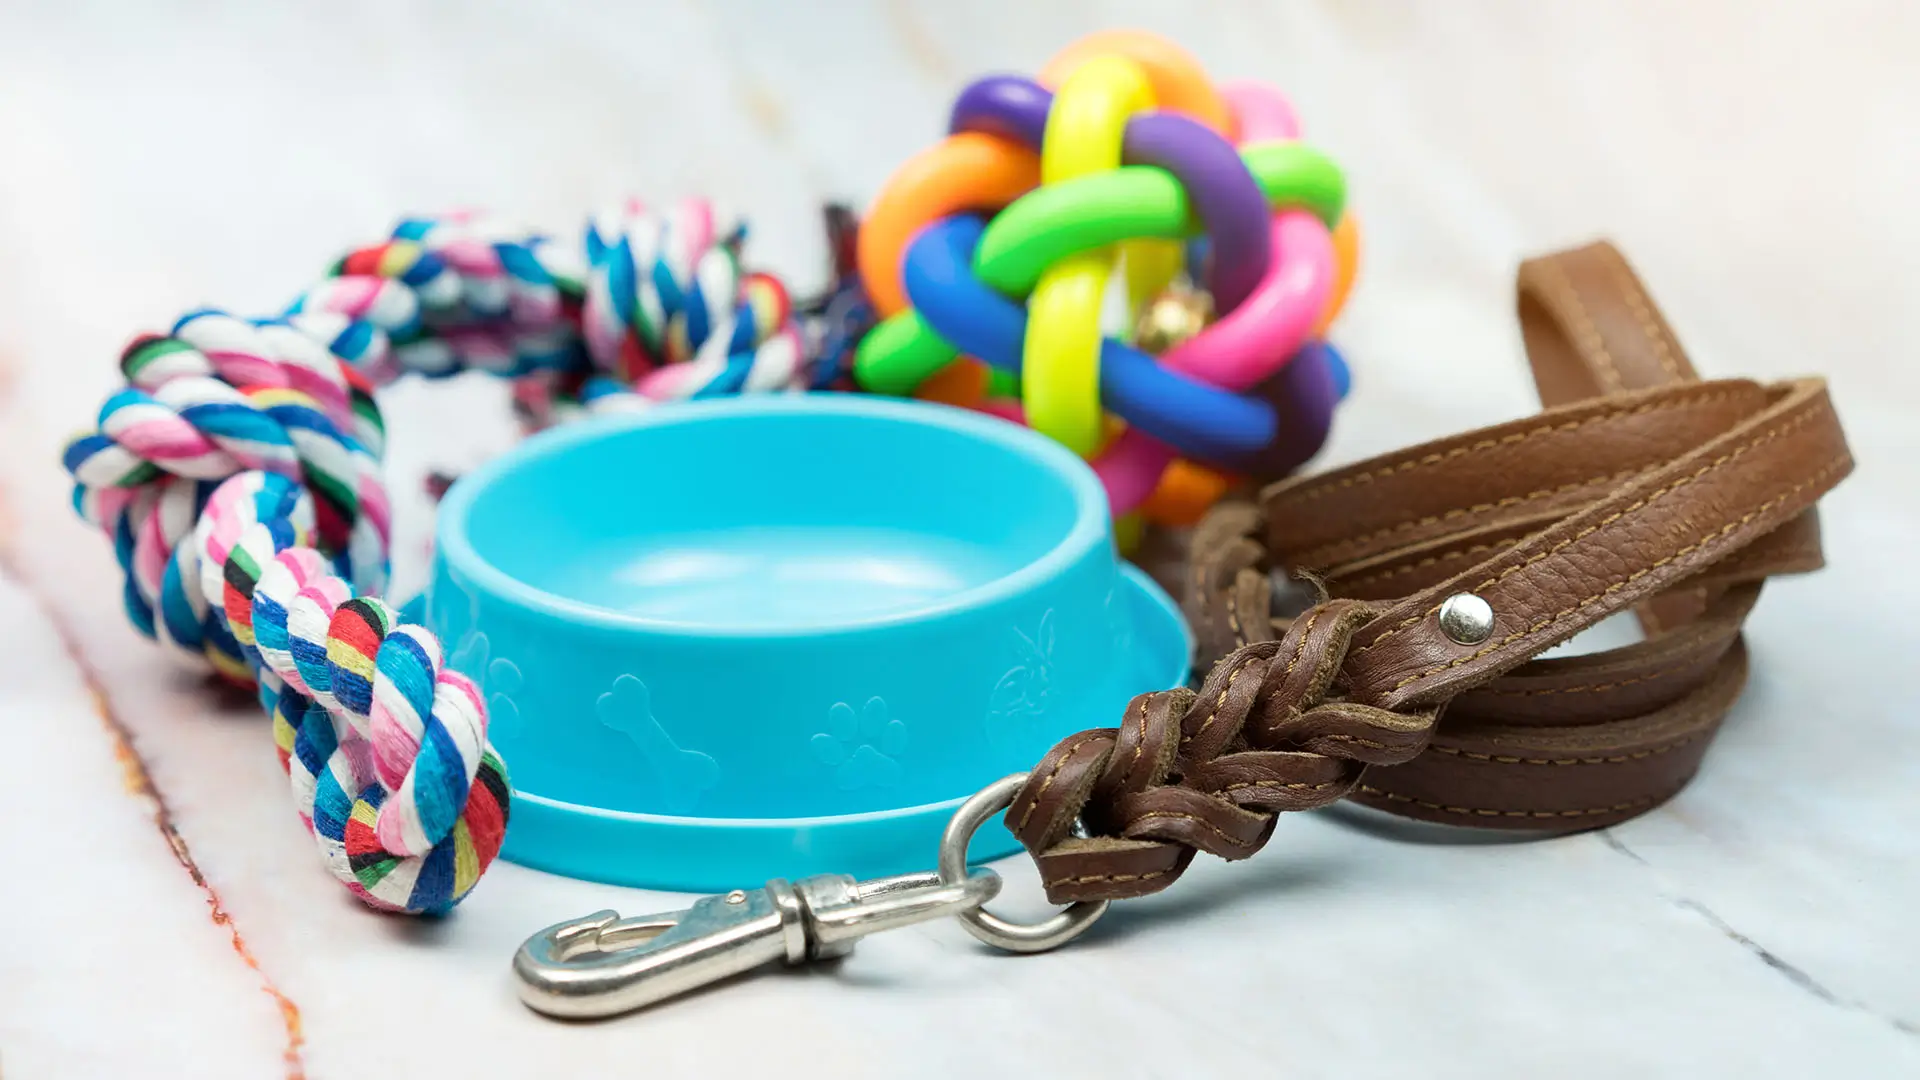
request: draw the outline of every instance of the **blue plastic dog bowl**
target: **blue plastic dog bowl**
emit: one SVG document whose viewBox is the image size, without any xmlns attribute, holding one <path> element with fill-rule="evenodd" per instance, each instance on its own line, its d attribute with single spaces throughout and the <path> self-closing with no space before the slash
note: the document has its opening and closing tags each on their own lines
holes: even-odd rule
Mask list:
<svg viewBox="0 0 1920 1080">
<path fill-rule="evenodd" d="M 875 877 L 930 867 L 945 820 L 964 798 L 994 779 L 1030 766 L 1064 734 L 1117 723 L 1132 695 L 1184 682 L 1191 645 L 1176 608 L 1142 573 L 1116 559 L 1104 493 L 1087 465 L 1051 441 L 1014 425 L 946 407 L 850 395 L 730 398 L 581 423 L 539 436 L 456 484 L 442 504 L 426 620 L 452 651 L 451 666 L 477 680 L 490 707 L 490 737 L 507 762 L 516 794 L 503 854 L 513 861 L 584 879 L 659 888 L 713 890 L 824 871 Z M 975 857 L 999 857 L 1018 845 L 997 823 L 975 840 Z"/>
</svg>

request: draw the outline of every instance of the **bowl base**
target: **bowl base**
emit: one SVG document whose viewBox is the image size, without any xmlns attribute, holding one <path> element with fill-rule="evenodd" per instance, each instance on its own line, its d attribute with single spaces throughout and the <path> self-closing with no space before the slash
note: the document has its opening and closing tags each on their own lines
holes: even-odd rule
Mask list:
<svg viewBox="0 0 1920 1080">
<path fill-rule="evenodd" d="M 923 870 L 933 864 L 941 834 L 953 812 L 973 791 L 936 803 L 853 814 L 802 818 L 707 818 L 614 811 L 544 798 L 536 792 L 517 790 L 502 856 L 513 862 L 562 875 L 611 884 L 668 890 L 720 891 L 777 877 L 795 878 L 817 873 L 848 873 L 863 879 Z M 1121 592 L 1132 620 L 1132 653 L 1123 659 L 1135 694 L 1185 684 L 1190 664 L 1191 638 L 1175 603 L 1140 570 L 1124 562 L 1120 568 Z M 1012 854 L 1020 846 L 997 818 L 975 833 L 969 859 L 979 862 Z M 982 775 L 975 786 L 983 787 L 999 777 Z"/>
</svg>

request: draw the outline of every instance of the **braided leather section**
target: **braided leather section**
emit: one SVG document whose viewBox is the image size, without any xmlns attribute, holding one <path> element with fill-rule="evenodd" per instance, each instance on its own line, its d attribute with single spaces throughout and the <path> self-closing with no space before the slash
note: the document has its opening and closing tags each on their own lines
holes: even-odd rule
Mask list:
<svg viewBox="0 0 1920 1080">
<path fill-rule="evenodd" d="M 1183 688 L 1141 695 L 1132 701 L 1119 728 L 1084 731 L 1057 744 L 1038 765 L 1005 816 L 1009 827 L 1035 857 L 1050 900 L 1061 902 L 1157 891 L 1179 876 L 1197 850 L 1236 860 L 1256 853 L 1271 834 L 1278 812 L 1326 806 L 1353 791 L 1367 765 L 1408 762 L 1425 748 L 1434 728 L 1436 711 L 1400 713 L 1341 699 L 1334 681 L 1355 630 L 1374 616 L 1373 607 L 1353 600 L 1330 600 L 1294 620 L 1282 639 L 1242 646 L 1217 663 L 1198 692 Z M 1092 835 L 1074 836 L 1077 823 Z"/>
</svg>

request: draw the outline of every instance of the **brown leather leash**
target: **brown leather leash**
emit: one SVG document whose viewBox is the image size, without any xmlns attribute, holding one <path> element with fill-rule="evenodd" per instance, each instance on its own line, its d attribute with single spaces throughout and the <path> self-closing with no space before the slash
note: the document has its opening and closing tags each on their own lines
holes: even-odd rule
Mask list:
<svg viewBox="0 0 1920 1080">
<path fill-rule="evenodd" d="M 1519 318 L 1545 412 L 1267 488 L 1255 503 L 1220 506 L 1194 531 L 1186 564 L 1183 604 L 1199 643 L 1202 685 L 1138 696 L 1115 728 L 1085 731 L 1058 742 L 1018 789 L 1005 820 L 1033 855 L 1054 902 L 1135 897 L 1167 887 L 1200 850 L 1233 860 L 1253 855 L 1270 837 L 1278 814 L 1349 799 L 1408 817 L 1475 826 L 1570 831 L 1609 826 L 1670 799 L 1690 780 L 1748 676 L 1740 629 L 1766 578 L 1822 565 L 1815 501 L 1850 472 L 1852 462 L 1822 379 L 1702 381 L 1633 271 L 1613 246 L 1601 243 L 1525 262 L 1518 278 Z M 1595 654 L 1540 658 L 1546 649 L 1631 606 L 1646 640 Z M 1312 583 L 1320 601 L 1293 618 L 1273 609 L 1276 573 Z"/>
</svg>

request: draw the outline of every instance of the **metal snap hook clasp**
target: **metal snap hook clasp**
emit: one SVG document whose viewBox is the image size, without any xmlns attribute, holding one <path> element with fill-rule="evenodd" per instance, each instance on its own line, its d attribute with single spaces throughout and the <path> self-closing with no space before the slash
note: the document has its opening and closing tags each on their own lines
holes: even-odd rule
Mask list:
<svg viewBox="0 0 1920 1080">
<path fill-rule="evenodd" d="M 704 897 L 685 910 L 623 919 L 611 910 L 553 925 L 527 939 L 515 955 L 513 969 L 521 1000 L 539 1013 L 566 1018 L 603 1017 L 641 1008 L 779 959 L 789 964 L 848 954 L 861 936 L 975 909 L 999 894 L 1002 880 L 984 867 L 954 881 L 932 871 L 859 882 L 846 875 L 818 875 L 793 883 L 777 878 L 760 888 Z"/>
</svg>

